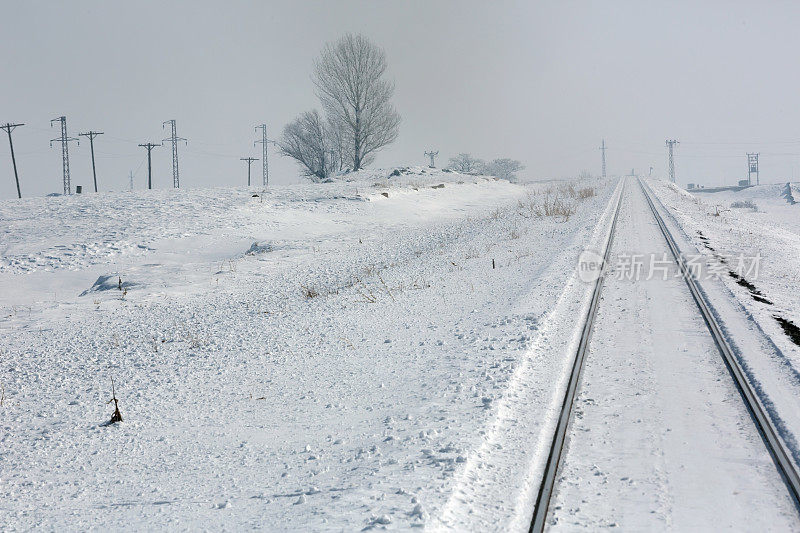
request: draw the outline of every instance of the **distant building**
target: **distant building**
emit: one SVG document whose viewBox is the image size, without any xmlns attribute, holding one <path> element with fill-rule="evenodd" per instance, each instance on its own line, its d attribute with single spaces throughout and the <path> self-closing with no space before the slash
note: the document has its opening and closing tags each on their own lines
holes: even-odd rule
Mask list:
<svg viewBox="0 0 800 533">
<path fill-rule="evenodd" d="M 742 187 L 746 187 L 750 185 L 750 181 L 746 179 L 742 180 L 740 180 L 739 179 L 738 186 Z"/>
</svg>

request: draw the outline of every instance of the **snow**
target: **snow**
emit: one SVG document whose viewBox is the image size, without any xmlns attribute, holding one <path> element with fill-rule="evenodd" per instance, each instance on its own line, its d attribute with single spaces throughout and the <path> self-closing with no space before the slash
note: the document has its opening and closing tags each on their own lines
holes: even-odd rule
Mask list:
<svg viewBox="0 0 800 533">
<path fill-rule="evenodd" d="M 797 510 L 732 381 L 710 334 L 683 280 L 675 276 L 629 279 L 614 273 L 605 282 L 564 457 L 549 522 L 552 530 L 593 530 L 617 527 L 624 531 L 659 530 L 708 530 L 797 531 Z M 631 252 L 663 254 L 670 252 L 638 185 L 631 180 L 620 214 L 612 257 Z"/>
<path fill-rule="evenodd" d="M 481 523 L 500 528 L 521 518 L 537 462 L 523 431 L 548 423 L 566 363 L 556 344 L 568 346 L 573 330 L 564 313 L 581 308 L 588 286 L 575 282 L 574 262 L 583 247 L 595 245 L 602 233 L 615 183 L 596 183 L 597 197 L 573 201 L 578 211 L 568 220 L 535 215 L 530 203 L 538 203 L 554 184 L 517 185 L 491 179 L 414 168 L 387 180 L 388 171 L 363 173 L 330 183 L 274 188 L 264 193 L 250 189 L 173 190 L 25 199 L 0 203 L 0 366 L 0 381 L 5 389 L 0 432 L 0 495 L 4 529 L 241 529 L 294 530 L 448 527 Z M 488 485 L 471 517 L 452 497 L 458 493 L 476 497 L 470 473 L 497 467 L 524 483 Z M 124 422 L 108 426 L 112 376 Z M 512 471 L 522 461 L 528 470 Z"/>
<path fill-rule="evenodd" d="M 800 204 L 790 204 L 781 196 L 784 186 L 765 185 L 734 192 L 688 195 L 660 182 L 651 181 L 653 188 L 668 210 L 667 223 L 673 227 L 673 234 L 682 241 L 681 248 L 688 253 L 702 253 L 716 261 L 727 257 L 724 271 L 735 269 L 737 256 L 760 256 L 760 269 L 743 276 L 761 295 L 754 294 L 730 275 L 701 280 L 701 285 L 734 347 L 739 361 L 790 452 L 796 465 L 800 465 L 800 412 L 797 408 L 797 399 L 800 395 L 800 347 L 786 333 L 776 317 L 800 324 L 800 297 L 796 289 L 800 279 Z M 750 200 L 757 203 L 759 210 L 733 208 L 717 209 L 733 202 Z"/>
<path fill-rule="evenodd" d="M 3 530 L 129 530 L 262 529 L 271 531 L 425 529 L 436 531 L 527 531 L 547 453 L 592 285 L 581 280 L 574 265 L 584 250 L 602 250 L 622 181 L 593 181 L 597 196 L 579 200 L 561 182 L 519 184 L 419 167 L 358 172 L 327 183 L 256 189 L 164 190 L 0 201 L 0 522 Z M 796 530 L 796 512 L 680 279 L 661 282 L 606 282 L 549 521 L 557 529 L 680 529 L 740 527 L 762 530 Z M 796 462 L 799 457 L 800 352 L 775 319 L 776 314 L 799 324 L 800 238 L 797 209 L 782 196 L 783 186 L 762 186 L 736 192 L 694 195 L 652 180 L 665 219 L 683 250 L 721 256 L 760 252 L 764 259 L 759 276 L 747 278 L 773 303 L 765 304 L 730 276 L 700 282 L 740 362 Z M 635 183 L 628 182 L 614 252 L 666 252 Z M 543 216 L 542 204 L 558 193 L 576 210 L 570 217 Z M 124 421 L 109 426 L 112 377 Z M 737 199 L 757 202 L 759 211 L 727 207 Z"/>
</svg>

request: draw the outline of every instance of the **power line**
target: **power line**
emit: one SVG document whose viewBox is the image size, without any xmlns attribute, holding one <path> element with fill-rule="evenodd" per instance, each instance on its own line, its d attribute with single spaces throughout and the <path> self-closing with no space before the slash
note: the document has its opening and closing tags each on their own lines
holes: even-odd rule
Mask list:
<svg viewBox="0 0 800 533">
<path fill-rule="evenodd" d="M 162 146 L 162 144 L 148 143 L 143 144 L 139 144 L 139 147 L 147 148 L 148 173 L 148 189 L 152 189 L 152 176 L 151 155 L 151 151 L 156 147 Z"/>
<path fill-rule="evenodd" d="M 173 182 L 174 188 L 179 188 L 179 179 L 178 156 L 177 148 L 178 142 L 182 140 L 188 145 L 188 139 L 177 137 L 176 132 L 176 121 L 172 119 L 162 123 L 162 129 L 168 122 L 171 126 L 171 137 L 162 141 L 163 142 L 168 141 L 172 143 L 173 174 Z"/>
<path fill-rule="evenodd" d="M 251 165 L 253 161 L 257 161 L 258 159 L 256 158 L 249 157 L 245 158 L 240 158 L 240 160 L 248 162 L 247 163 L 247 182 L 249 188 L 251 184 Z"/>
<path fill-rule="evenodd" d="M 263 187 L 266 188 L 269 183 L 268 158 L 268 143 L 270 142 L 267 137 L 267 128 L 265 123 L 255 127 L 255 130 L 262 129 L 262 139 L 254 142 L 254 145 L 258 144 L 262 144 L 262 169 Z"/>
<path fill-rule="evenodd" d="M 92 163 L 94 186 L 95 193 L 99 192 L 98 191 L 95 162 L 95 157 L 93 145 L 93 141 L 94 137 L 98 136 L 103 134 L 103 132 L 90 131 L 86 133 L 79 133 L 79 136 L 85 136 L 89 138 L 90 144 Z"/>
<path fill-rule="evenodd" d="M 22 123 L 16 124 L 6 123 L 6 125 L 0 127 L 0 129 L 4 129 L 8 135 L 9 142 L 12 159 L 12 163 L 14 171 L 16 186 L 18 194 L 18 198 L 21 199 L 21 192 L 18 175 L 14 151 L 11 133 L 15 128 L 21 126 L 26 125 Z"/>
<path fill-rule="evenodd" d="M 51 120 L 51 128 L 53 123 L 57 121 L 60 122 L 61 128 L 61 138 L 51 139 L 50 144 L 51 148 L 53 142 L 60 141 L 62 148 L 62 161 L 63 181 L 64 195 L 71 195 L 70 173 L 68 149 L 68 143 L 71 141 L 80 141 L 76 138 L 70 138 L 67 134 L 66 116 L 62 116 Z"/>
<path fill-rule="evenodd" d="M 682 144 L 697 145 L 729 145 L 733 146 L 754 145 L 796 144 L 800 144 L 800 140 L 793 140 L 791 141 L 761 141 L 727 142 L 703 142 L 683 141 Z"/>
<path fill-rule="evenodd" d="M 672 183 L 675 183 L 674 156 L 673 153 L 674 145 L 680 143 L 676 140 L 666 140 L 665 142 L 668 149 L 669 176 Z"/>
</svg>

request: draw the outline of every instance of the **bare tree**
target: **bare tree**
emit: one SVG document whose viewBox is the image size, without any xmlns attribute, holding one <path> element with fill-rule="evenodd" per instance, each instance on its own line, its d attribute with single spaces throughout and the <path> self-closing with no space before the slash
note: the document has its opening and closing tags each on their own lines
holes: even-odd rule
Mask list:
<svg viewBox="0 0 800 533">
<path fill-rule="evenodd" d="M 485 163 L 482 159 L 474 158 L 468 153 L 460 153 L 456 157 L 450 158 L 448 166 L 449 168 L 458 172 L 468 174 L 479 173 L 485 168 Z"/>
<path fill-rule="evenodd" d="M 329 117 L 330 123 L 335 126 L 352 159 L 352 170 L 356 171 L 372 161 L 376 152 L 396 139 L 400 118 L 390 101 L 395 89 L 394 83 L 383 78 L 387 65 L 384 51 L 360 35 L 347 34 L 335 43 L 326 45 L 321 56 L 315 63 L 315 69 L 312 78 L 323 106 Z"/>
<path fill-rule="evenodd" d="M 516 172 L 525 168 L 519 161 L 506 158 L 502 158 L 500 159 L 496 159 L 487 165 L 485 172 L 486 174 L 495 176 L 495 177 L 512 181 L 516 181 Z"/>
<path fill-rule="evenodd" d="M 329 136 L 329 140 L 333 150 L 335 151 L 338 171 L 344 170 L 346 165 L 353 161 L 352 148 L 348 139 L 347 129 L 336 116 L 328 115 L 327 121 Z"/>
<path fill-rule="evenodd" d="M 339 166 L 336 147 L 332 145 L 331 139 L 333 138 L 329 126 L 316 109 L 302 114 L 292 122 L 285 126 L 278 145 L 281 153 L 296 160 L 301 167 L 304 175 L 315 181 L 322 181 L 329 177 L 332 172 L 338 170 Z"/>
</svg>

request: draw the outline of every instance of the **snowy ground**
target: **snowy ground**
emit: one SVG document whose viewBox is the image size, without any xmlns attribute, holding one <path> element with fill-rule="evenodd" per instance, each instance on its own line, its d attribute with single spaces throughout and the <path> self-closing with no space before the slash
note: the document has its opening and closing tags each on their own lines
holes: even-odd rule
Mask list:
<svg viewBox="0 0 800 533">
<path fill-rule="evenodd" d="M 553 530 L 595 530 L 618 526 L 623 531 L 711 530 L 799 531 L 796 508 L 766 448 L 756 430 L 683 279 L 672 276 L 635 276 L 621 269 L 609 277 L 604 286 L 563 463 L 551 509 L 550 524 Z M 631 179 L 621 209 L 612 256 L 612 265 L 620 265 L 620 257 L 638 254 L 668 255 L 669 251 L 638 185 Z"/>
<path fill-rule="evenodd" d="M 796 324 L 800 324 L 800 292 L 796 291 L 800 283 L 800 203 L 790 204 L 785 197 L 786 185 L 760 185 L 737 192 L 699 193 L 692 195 L 662 182 L 652 181 L 654 189 L 671 213 L 694 248 L 709 256 L 728 258 L 731 271 L 736 269 L 736 258 L 760 256 L 760 269 L 743 274 L 769 303 L 752 298 L 751 291 L 729 275 L 720 279 L 737 297 L 796 367 L 800 368 L 800 347 L 787 336 L 772 315 L 778 315 Z M 790 184 L 794 199 L 800 200 L 800 191 L 797 184 Z M 731 207 L 750 203 L 754 207 Z"/>
<path fill-rule="evenodd" d="M 796 465 L 800 465 L 800 411 L 797 407 L 800 392 L 800 329 L 792 338 L 792 328 L 800 323 L 800 295 L 797 290 L 800 280 L 800 204 L 790 204 L 783 196 L 785 185 L 766 185 L 753 187 L 742 191 L 691 195 L 663 182 L 652 181 L 651 186 L 666 208 L 665 217 L 686 253 L 702 253 L 708 262 L 720 266 L 719 275 L 701 276 L 700 284 L 712 305 L 735 350 L 739 361 L 791 453 Z M 759 257 L 758 269 L 740 268 L 753 265 L 753 261 L 747 260 L 740 266 L 739 257 Z M 753 202 L 758 209 L 730 207 L 734 202 Z M 791 186 L 795 197 L 799 197 L 796 186 Z"/>
<path fill-rule="evenodd" d="M 403 528 L 504 529 L 507 524 L 523 525 L 560 390 L 574 328 L 573 317 L 585 304 L 589 286 L 575 281 L 575 259 L 583 248 L 601 243 L 616 182 L 594 183 L 598 196 L 578 200 L 554 183 L 522 186 L 494 180 L 414 169 L 399 177 L 358 176 L 354 182 L 275 188 L 260 198 L 243 189 L 180 190 L 26 199 L 0 203 L 0 384 L 5 389 L 0 415 L 0 524 L 4 530 L 185 529 L 352 530 L 375 527 Z M 577 211 L 568 219 L 541 215 L 543 205 L 559 193 Z M 106 428 L 112 376 L 125 422 Z"/>
</svg>

